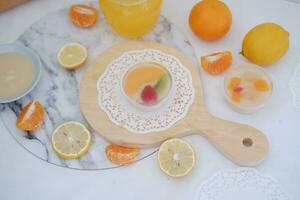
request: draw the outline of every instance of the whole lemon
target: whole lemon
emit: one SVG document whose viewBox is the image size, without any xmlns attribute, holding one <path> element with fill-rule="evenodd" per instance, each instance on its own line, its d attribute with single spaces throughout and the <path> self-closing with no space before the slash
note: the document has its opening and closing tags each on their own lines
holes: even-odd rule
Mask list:
<svg viewBox="0 0 300 200">
<path fill-rule="evenodd" d="M 222 37 L 227 33 L 230 28 L 232 21 L 232 16 L 230 10 L 227 5 L 223 2 L 218 0 L 202 0 L 193 6 L 189 16 L 189 24 L 191 29 L 194 33 L 196 35 L 200 38 L 207 41 L 213 41 L 218 39 Z"/>
<path fill-rule="evenodd" d="M 279 60 L 287 51 L 289 47 L 289 33 L 285 29 L 278 25 L 274 23 L 264 23 L 256 26 L 249 31 L 246 35 L 243 41 L 242 48 L 242 53 L 247 59 L 256 64 L 261 66 L 266 65 L 272 64 Z"/>
</svg>

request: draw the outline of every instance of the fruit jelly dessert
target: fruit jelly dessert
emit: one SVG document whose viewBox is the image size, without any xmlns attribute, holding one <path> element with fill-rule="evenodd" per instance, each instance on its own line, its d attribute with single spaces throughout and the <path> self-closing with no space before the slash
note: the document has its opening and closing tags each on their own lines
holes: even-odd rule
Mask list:
<svg viewBox="0 0 300 200">
<path fill-rule="evenodd" d="M 242 106 L 254 106 L 259 105 L 265 102 L 270 95 L 270 83 L 266 76 L 262 73 L 250 70 L 237 70 L 228 78 L 227 83 L 227 94 L 235 104 L 238 104 Z"/>
<path fill-rule="evenodd" d="M 154 63 L 144 63 L 134 67 L 126 74 L 124 84 L 124 90 L 127 96 L 134 101 L 141 104 L 150 106 L 151 105 L 155 105 L 167 96 L 171 86 L 171 78 L 169 72 L 162 66 L 158 64 Z"/>
</svg>

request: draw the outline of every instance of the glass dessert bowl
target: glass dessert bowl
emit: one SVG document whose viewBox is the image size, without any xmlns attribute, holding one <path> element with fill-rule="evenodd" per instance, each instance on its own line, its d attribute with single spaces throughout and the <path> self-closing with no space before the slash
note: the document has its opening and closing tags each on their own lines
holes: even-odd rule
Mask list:
<svg viewBox="0 0 300 200">
<path fill-rule="evenodd" d="M 225 98 L 231 107 L 235 110 L 241 113 L 252 113 L 262 108 L 270 97 L 273 89 L 271 80 L 264 70 L 260 67 L 255 65 L 249 64 L 230 70 L 226 75 L 224 81 Z"/>
<path fill-rule="evenodd" d="M 140 63 L 134 66 L 127 71 L 124 75 L 122 81 L 122 91 L 127 100 L 134 106 L 139 109 L 145 111 L 151 111 L 156 109 L 160 107 L 167 99 L 171 90 L 172 84 L 172 79 L 170 74 L 168 70 L 160 64 L 152 62 L 147 62 L 143 63 Z"/>
</svg>

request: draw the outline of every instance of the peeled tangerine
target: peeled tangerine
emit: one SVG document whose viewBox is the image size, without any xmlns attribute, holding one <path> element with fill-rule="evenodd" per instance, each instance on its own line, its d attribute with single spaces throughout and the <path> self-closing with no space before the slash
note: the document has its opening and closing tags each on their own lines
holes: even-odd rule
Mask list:
<svg viewBox="0 0 300 200">
<path fill-rule="evenodd" d="M 210 74 L 215 75 L 221 74 L 230 67 L 230 66 L 232 62 L 232 55 L 230 51 L 223 51 L 225 52 L 220 52 L 201 57 L 201 64 L 204 70 Z"/>
<path fill-rule="evenodd" d="M 289 33 L 283 28 L 279 25 L 274 23 L 263 23 L 265 24 L 260 24 L 255 27 L 248 32 L 245 37 L 243 41 L 242 48 L 242 53 L 247 59 L 256 64 L 263 66 L 272 64 L 279 60 L 287 51 L 289 47 Z"/>
</svg>

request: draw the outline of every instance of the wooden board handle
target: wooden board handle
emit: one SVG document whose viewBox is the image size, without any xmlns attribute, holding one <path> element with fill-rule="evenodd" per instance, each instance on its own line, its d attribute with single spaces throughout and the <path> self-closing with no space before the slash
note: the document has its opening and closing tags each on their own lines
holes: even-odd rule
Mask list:
<svg viewBox="0 0 300 200">
<path fill-rule="evenodd" d="M 238 164 L 244 166 L 254 166 L 260 163 L 265 157 L 268 151 L 269 146 L 268 141 L 266 137 L 262 132 L 255 128 L 248 125 L 242 124 L 221 119 L 211 116 L 207 121 L 203 123 L 197 123 L 197 129 L 203 133 L 216 147 L 233 161 Z"/>
</svg>

